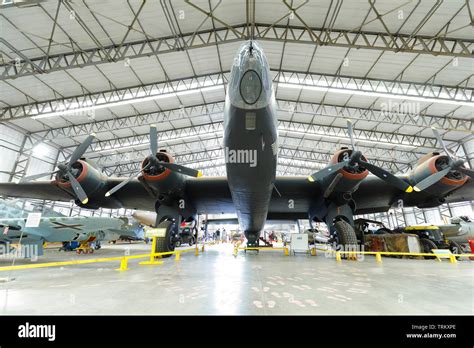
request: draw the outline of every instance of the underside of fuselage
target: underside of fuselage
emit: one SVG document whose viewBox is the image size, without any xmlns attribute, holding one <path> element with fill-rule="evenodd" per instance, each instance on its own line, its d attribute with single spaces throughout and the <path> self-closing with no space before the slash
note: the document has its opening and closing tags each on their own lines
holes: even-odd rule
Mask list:
<svg viewBox="0 0 474 348">
<path fill-rule="evenodd" d="M 276 173 L 278 143 L 277 138 L 276 105 L 270 72 L 265 56 L 257 43 L 250 41 L 242 45 L 234 62 L 228 87 L 224 115 L 224 148 L 226 167 L 229 187 L 238 217 L 240 225 L 246 236 L 249 244 L 255 244 L 258 240 L 261 231 L 264 227 L 268 211 Z"/>
<path fill-rule="evenodd" d="M 275 152 L 277 139 L 276 132 L 272 119 L 273 115 L 272 107 L 251 111 L 256 117 L 255 129 L 246 129 L 246 117 L 250 111 L 230 107 L 229 123 L 225 133 L 225 151 L 227 175 L 230 189 L 241 227 L 250 243 L 254 242 L 258 239 L 260 232 L 264 227 L 267 215 L 275 178 L 277 157 Z"/>
</svg>

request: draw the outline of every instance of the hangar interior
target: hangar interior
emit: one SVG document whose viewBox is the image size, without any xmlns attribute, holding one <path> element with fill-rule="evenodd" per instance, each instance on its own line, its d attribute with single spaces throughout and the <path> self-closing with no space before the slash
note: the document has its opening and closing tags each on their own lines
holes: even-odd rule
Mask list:
<svg viewBox="0 0 474 348">
<path fill-rule="evenodd" d="M 335 151 L 351 144 L 346 125 L 347 119 L 352 120 L 356 145 L 372 163 L 394 174 L 409 172 L 421 157 L 432 151 L 443 152 L 431 128 L 436 126 L 452 155 L 465 161 L 466 168 L 474 168 L 473 65 L 473 10 L 470 1 L 328 1 L 269 1 L 136 0 L 118 1 L 14 1 L 0 4 L 0 182 L 20 182 L 23 177 L 53 171 L 93 132 L 97 137 L 83 156 L 96 163 L 106 176 L 130 177 L 140 172 L 141 164 L 149 152 L 149 126 L 157 125 L 159 147 L 174 155 L 176 163 L 201 170 L 204 176 L 226 176 L 222 138 L 225 97 L 234 57 L 241 44 L 250 38 L 256 40 L 265 52 L 271 71 L 277 104 L 279 143 L 277 176 L 307 176 L 327 165 Z M 294 284 L 272 296 L 272 282 L 278 286 L 278 267 L 292 278 L 305 277 L 292 271 L 292 261 L 302 265 L 311 278 L 305 286 L 318 289 L 318 277 L 337 282 L 352 277 L 351 272 L 360 272 L 359 283 L 379 275 L 373 286 L 394 298 L 393 312 L 436 313 L 450 308 L 432 309 L 428 298 L 420 305 L 400 304 L 397 299 L 404 290 L 389 291 L 382 283 L 391 276 L 392 287 L 414 268 L 416 274 L 435 274 L 462 288 L 473 276 L 471 266 L 462 263 L 454 274 L 449 265 L 421 266 L 395 259 L 384 262 L 387 266 L 400 269 L 396 275 L 386 271 L 382 276 L 374 263 L 362 270 L 354 264 L 337 270 L 334 277 L 325 273 L 335 261 L 323 257 L 320 268 L 297 257 L 290 262 L 278 254 L 245 255 L 248 261 L 225 259 L 226 246 L 217 245 L 196 264 L 185 260 L 182 264 L 147 270 L 136 276 L 139 283 L 154 280 L 163 287 L 196 288 L 168 308 L 166 303 L 160 303 L 163 313 L 201 313 L 200 300 L 212 302 L 208 313 L 312 313 L 321 309 L 321 313 L 343 313 L 346 305 L 353 304 L 355 313 L 370 302 L 367 298 L 357 302 L 355 294 L 331 295 L 331 289 L 319 292 L 335 298 L 324 303 L 310 297 L 288 303 L 283 300 Z M 387 211 L 359 216 L 383 222 L 387 227 L 448 223 L 452 216 L 473 216 L 474 200 L 468 200 L 424 209 L 413 207 L 395 207 Z M 131 289 L 125 272 L 118 277 L 101 265 L 65 269 L 60 272 L 76 290 L 69 295 L 81 304 L 80 292 L 92 289 L 76 280 L 100 268 L 103 272 L 91 273 L 97 290 L 104 274 L 110 285 L 117 281 L 123 286 L 117 297 Z M 68 216 L 132 216 L 132 209 L 84 209 L 71 202 L 30 199 L 20 201 L 24 206 L 47 207 Z M 27 295 L 47 276 L 51 292 L 63 279 L 46 269 L 18 271 L 16 283 L 7 285 L 14 294 Z M 454 313 L 472 313 L 472 282 L 464 291 L 466 302 L 453 304 Z M 15 297 L 18 302 L 9 313 L 35 312 L 35 304 Z M 452 293 L 451 285 L 430 283 L 442 297 Z M 191 281 L 201 271 L 200 262 L 216 275 L 202 274 L 198 284 Z M 225 292 L 242 301 L 250 300 L 246 306 L 225 299 Z M 215 295 L 213 303 L 209 297 L 200 298 L 208 287 Z M 233 285 L 242 282 L 247 288 L 230 289 L 226 279 Z M 127 313 L 147 312 L 146 308 L 124 309 Z M 423 287 L 419 283 L 410 291 L 410 297 Z M 180 274 L 186 281 L 180 283 L 170 274 Z M 242 275 L 245 269 L 262 276 Z M 304 293 L 303 279 L 295 284 Z M 179 304 L 191 302 L 191 306 L 184 310 Z M 235 273 L 226 276 L 226 267 Z M 206 279 L 216 286 L 209 287 Z"/>
</svg>

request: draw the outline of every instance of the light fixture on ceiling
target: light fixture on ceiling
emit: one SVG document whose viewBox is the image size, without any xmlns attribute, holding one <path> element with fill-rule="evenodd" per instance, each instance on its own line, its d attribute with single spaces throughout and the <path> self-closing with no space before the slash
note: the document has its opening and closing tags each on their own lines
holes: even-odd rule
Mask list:
<svg viewBox="0 0 474 348">
<path fill-rule="evenodd" d="M 149 145 L 149 141 L 147 139 L 146 141 L 138 142 L 131 144 L 123 145 L 125 146 L 115 147 L 105 148 L 98 151 L 95 151 L 95 153 L 104 153 L 123 150 L 125 149 L 129 149 L 136 148 L 143 146 L 148 146 Z M 220 135 L 223 135 L 223 131 L 218 131 L 211 133 L 207 132 L 203 132 L 198 134 L 189 135 L 184 137 L 185 138 L 187 142 L 183 144 L 185 144 L 191 140 L 199 137 L 205 135 L 212 135 L 211 139 Z M 170 139 L 160 139 L 162 143 L 163 146 L 169 146 L 170 144 L 169 143 L 173 141 L 180 140 L 176 138 L 172 138 Z"/>
<path fill-rule="evenodd" d="M 299 135 L 310 136 L 314 136 L 333 139 L 340 140 L 348 141 L 349 140 L 345 138 L 340 136 L 334 136 L 332 135 L 315 133 L 311 132 L 311 133 L 294 130 L 283 129 L 279 129 L 279 130 L 284 131 L 288 133 L 293 133 Z M 382 144 L 386 144 L 395 146 L 399 147 L 403 147 L 413 149 L 417 147 L 417 146 L 399 143 L 383 142 Z M 357 142 L 363 142 L 373 144 L 380 144 L 382 143 L 380 141 L 376 141 L 365 139 L 357 139 Z"/>
<path fill-rule="evenodd" d="M 302 89 L 318 91 L 325 92 L 330 92 L 344 94 L 360 95 L 372 97 L 387 98 L 417 101 L 421 102 L 447 104 L 459 106 L 474 106 L 473 102 L 451 100 L 434 98 L 421 97 L 389 93 L 368 91 L 352 89 L 345 89 L 348 87 L 314 86 L 305 85 L 294 83 L 278 82 L 278 87 L 297 89 Z M 357 86 L 355 85 L 352 87 L 357 88 Z"/>
<path fill-rule="evenodd" d="M 0 8 L 16 7 L 21 8 L 33 7 L 41 3 L 47 1 L 45 0 L 3 0 L 0 4 Z"/>
<path fill-rule="evenodd" d="M 169 92 L 162 94 L 140 97 L 135 97 L 130 99 L 118 101 L 107 102 L 98 98 L 94 103 L 103 102 L 102 104 L 89 105 L 85 106 L 81 106 L 77 103 L 69 104 L 72 105 L 76 104 L 77 108 L 70 108 L 58 111 L 52 111 L 32 116 L 31 119 L 38 119 L 56 116 L 75 115 L 86 115 L 89 111 L 106 108 L 137 103 L 174 97 L 178 97 L 198 93 L 206 92 L 222 88 L 224 84 L 216 85 L 198 88 L 190 90 L 183 90 L 176 92 Z"/>
</svg>

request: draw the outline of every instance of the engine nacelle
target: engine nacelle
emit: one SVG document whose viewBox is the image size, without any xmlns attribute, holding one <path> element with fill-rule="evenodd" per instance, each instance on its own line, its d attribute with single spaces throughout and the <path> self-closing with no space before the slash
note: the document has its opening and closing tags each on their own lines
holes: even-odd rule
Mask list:
<svg viewBox="0 0 474 348">
<path fill-rule="evenodd" d="M 449 162 L 449 158 L 447 156 L 436 153 L 430 153 L 420 159 L 417 163 L 410 176 L 410 181 L 413 186 L 420 182 L 427 177 L 444 169 Z M 468 179 L 467 176 L 458 171 L 455 170 L 450 172 L 444 177 L 436 183 L 422 191 L 423 192 L 436 197 L 442 197 L 459 187 L 465 184 Z"/>
<path fill-rule="evenodd" d="M 75 177 L 89 198 L 87 205 L 82 204 L 78 199 L 75 200 L 77 205 L 85 208 L 96 209 L 100 207 L 113 208 L 121 208 L 122 206 L 119 202 L 112 197 L 105 200 L 104 196 L 108 189 L 107 184 L 107 178 L 102 175 L 95 167 L 83 160 L 79 160 L 73 164 L 71 170 L 74 174 Z M 71 193 L 75 196 L 71 183 L 68 178 L 61 175 L 61 173 L 58 173 L 55 178 L 55 184 L 59 187 Z"/>
<path fill-rule="evenodd" d="M 177 172 L 171 171 L 171 170 L 158 165 L 152 165 L 148 167 L 150 159 L 147 157 L 142 163 L 142 177 L 154 192 L 155 193 L 159 203 L 167 205 L 172 201 L 174 197 L 182 196 L 185 183 L 185 179 L 183 175 Z M 159 151 L 156 156 L 158 160 L 163 162 L 174 163 L 174 158 L 168 153 L 164 151 Z"/>
<path fill-rule="evenodd" d="M 358 187 L 361 181 L 366 178 L 369 173 L 365 168 L 357 167 L 352 171 L 344 167 L 337 172 L 338 173 L 342 174 L 342 176 L 339 180 L 334 188 L 333 192 L 346 193 L 351 193 L 355 191 Z M 334 154 L 331 159 L 330 164 L 335 164 L 349 159 L 353 151 L 352 149 L 342 148 Z M 331 175 L 326 185 L 330 185 L 336 175 Z M 366 158 L 362 155 L 362 159 L 366 162 Z"/>
</svg>

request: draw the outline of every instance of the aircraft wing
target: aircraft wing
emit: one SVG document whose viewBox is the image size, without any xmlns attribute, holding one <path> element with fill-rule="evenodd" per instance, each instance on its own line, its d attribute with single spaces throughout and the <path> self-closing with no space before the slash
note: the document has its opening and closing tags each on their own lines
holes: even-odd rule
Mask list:
<svg viewBox="0 0 474 348">
<path fill-rule="evenodd" d="M 53 181 L 33 181 L 35 182 L 13 183 L 0 183 L 0 195 L 12 197 L 42 199 L 46 200 L 67 201 L 73 200 L 74 198 L 70 193 L 62 189 L 55 185 Z"/>
<path fill-rule="evenodd" d="M 307 218 L 309 209 L 313 203 L 322 197 L 324 189 L 318 182 L 309 182 L 307 177 L 278 177 L 275 182 L 275 186 L 270 202 L 268 219 L 279 220 L 289 220 L 297 218 Z M 356 214 L 360 214 L 386 211 L 401 198 L 406 207 L 426 204 L 427 197 L 423 192 L 419 193 L 414 192 L 407 194 L 392 186 L 377 177 L 370 175 L 361 182 L 357 191 L 352 196 L 356 206 Z M 226 177 L 202 177 L 200 178 L 189 178 L 186 182 L 184 193 L 185 197 L 200 213 L 219 214 L 236 212 Z M 0 183 L 0 195 L 15 197 L 68 201 L 75 199 L 70 193 L 60 188 L 49 181 L 37 181 L 25 183 Z M 114 194 L 113 198 L 99 197 L 91 197 L 91 204 L 96 199 L 97 205 L 103 207 L 109 207 L 112 200 L 118 201 L 123 208 L 136 209 L 154 211 L 156 198 L 152 196 L 138 180 L 134 179 L 130 183 Z M 467 201 L 474 199 L 474 180 L 470 180 L 445 198 L 447 202 Z M 105 184 L 109 190 L 126 178 L 108 178 Z"/>
<path fill-rule="evenodd" d="M 352 195 L 356 204 L 356 214 L 362 214 L 386 211 L 390 208 L 392 204 L 397 205 L 397 200 L 402 199 L 404 207 L 421 206 L 428 203 L 429 197 L 423 192 L 418 193 L 414 192 L 407 194 L 404 193 L 375 176 L 369 176 L 362 181 L 358 190 Z M 474 200 L 474 180 L 468 180 L 465 184 L 449 194 L 444 198 L 448 203 Z"/>
<path fill-rule="evenodd" d="M 446 202 L 451 203 L 453 202 L 468 201 L 474 200 L 474 180 L 469 180 L 467 183 L 457 190 L 455 191 L 447 197 L 446 198 Z"/>
<path fill-rule="evenodd" d="M 73 194 L 61 188 L 52 181 L 32 181 L 34 182 L 12 183 L 0 183 L 0 196 L 23 198 L 31 198 L 36 199 L 68 202 L 75 199 Z M 154 210 L 155 199 L 150 195 L 139 181 L 135 179 L 131 181 L 121 190 L 114 195 L 114 201 L 106 199 L 103 195 L 99 197 L 91 197 L 91 203 L 97 202 L 99 206 L 109 208 L 118 208 L 121 206 L 114 206 L 110 204 L 117 201 L 125 208 L 148 210 Z M 105 183 L 107 190 L 110 189 L 126 179 L 127 178 L 108 178 Z"/>
<path fill-rule="evenodd" d="M 322 196 L 325 188 L 317 182 L 309 182 L 307 177 L 290 177 L 276 177 L 275 186 L 270 202 L 268 220 L 292 220 L 296 218 L 308 218 L 308 212 L 315 201 Z M 397 202 L 400 198 L 406 208 L 426 204 L 429 197 L 423 192 L 406 193 L 392 186 L 375 176 L 370 175 L 361 182 L 357 191 L 352 194 L 356 209 L 356 214 L 363 214 L 388 211 L 392 206 L 397 206 Z M 186 193 L 200 213 L 218 214 L 225 213 L 235 213 L 230 191 L 225 177 L 214 178 L 210 177 L 187 180 Z M 468 201 L 474 199 L 474 179 L 469 181 L 446 197 L 446 202 L 453 202 Z"/>
</svg>

